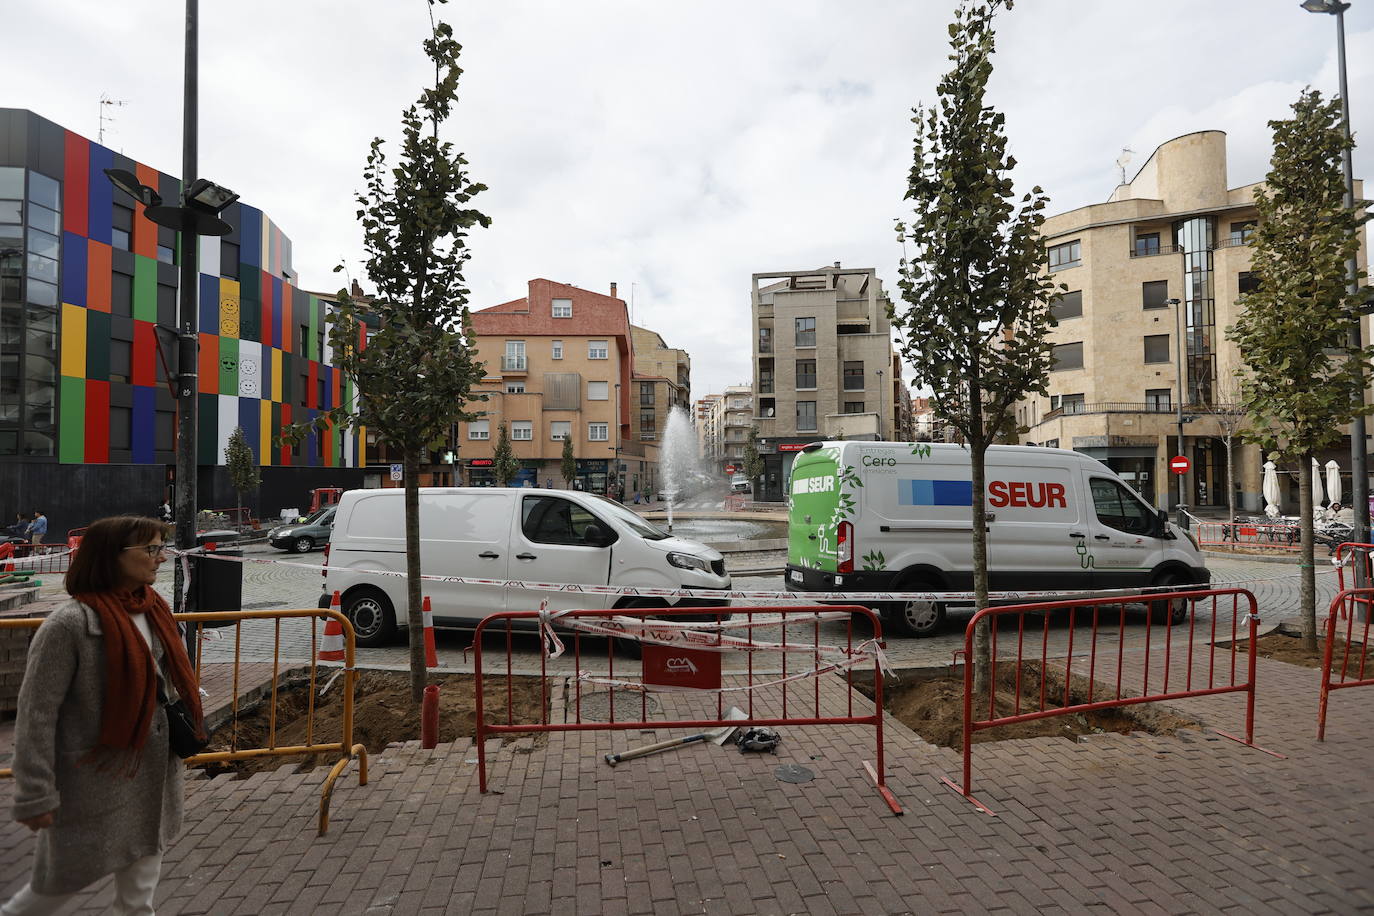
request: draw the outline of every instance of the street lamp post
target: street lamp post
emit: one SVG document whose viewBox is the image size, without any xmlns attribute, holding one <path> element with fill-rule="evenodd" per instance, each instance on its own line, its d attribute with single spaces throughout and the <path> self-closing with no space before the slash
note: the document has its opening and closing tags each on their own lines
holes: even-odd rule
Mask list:
<svg viewBox="0 0 1374 916">
<path fill-rule="evenodd" d="M 1351 4 L 1337 0 L 1305 0 L 1299 5 L 1309 12 L 1335 15 L 1337 24 L 1338 69 L 1343 131 L 1346 144 L 1342 152 L 1342 163 L 1345 183 L 1344 206 L 1350 208 L 1354 206 L 1353 173 L 1350 143 L 1350 112 L 1343 14 Z M 1351 423 L 1351 498 L 1353 503 L 1354 527 L 1351 537 L 1354 542 L 1364 543 L 1369 541 L 1370 523 L 1368 496 L 1366 426 L 1364 415 L 1354 417 Z M 1348 290 L 1352 293 L 1358 292 L 1358 268 L 1354 254 L 1346 262 Z M 1361 345 L 1360 319 L 1357 317 L 1350 330 L 1350 343 L 1353 354 Z M 1362 372 L 1359 387 L 1362 402 L 1366 392 Z M 1352 354 L 1352 360 L 1359 359 Z"/>
<path fill-rule="evenodd" d="M 1176 378 L 1177 400 L 1176 406 L 1177 432 L 1177 447 L 1179 455 L 1184 455 L 1184 422 L 1183 408 L 1185 396 L 1183 364 L 1183 340 L 1182 301 L 1178 298 L 1166 299 L 1166 303 L 1174 307 L 1176 315 Z M 1176 515 L 1178 527 L 1187 528 L 1184 508 L 1184 500 L 1185 474 L 1178 474 Z"/>
<path fill-rule="evenodd" d="M 880 398 L 880 405 L 878 415 L 878 437 L 879 441 L 885 441 L 884 430 L 884 418 L 885 406 L 884 373 L 884 369 L 877 369 L 876 374 L 878 381 L 878 391 Z"/>
</svg>

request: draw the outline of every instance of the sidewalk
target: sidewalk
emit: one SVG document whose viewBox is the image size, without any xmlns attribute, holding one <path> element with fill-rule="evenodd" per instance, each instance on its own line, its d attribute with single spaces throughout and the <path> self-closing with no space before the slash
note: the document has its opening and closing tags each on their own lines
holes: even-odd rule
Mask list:
<svg viewBox="0 0 1374 916">
<path fill-rule="evenodd" d="M 1000 815 L 990 818 L 936 780 L 959 772 L 958 754 L 931 746 L 889 719 L 887 749 L 889 784 L 908 813 L 893 818 L 862 774 L 859 761 L 872 758 L 872 731 L 856 727 L 790 727 L 776 757 L 699 744 L 607 768 L 601 755 L 663 737 L 650 733 L 573 732 L 488 747 L 490 794 L 477 794 L 474 752 L 467 741 L 426 752 L 408 744 L 375 756 L 369 786 L 359 787 L 352 767 L 334 792 L 330 833 L 318 839 L 313 828 L 324 769 L 296 776 L 284 770 L 239 781 L 223 777 L 190 783 L 186 830 L 168 853 L 157 902 L 161 913 L 308 913 L 324 908 L 345 913 L 396 914 L 1072 912 L 1349 912 L 1374 907 L 1374 787 L 1364 775 L 1374 726 L 1374 705 L 1358 689 L 1333 696 L 1327 742 L 1315 743 L 1316 672 L 1260 660 L 1256 743 L 1289 756 L 1279 760 L 1206 731 L 1170 738 L 1104 735 L 1079 743 L 1045 738 L 980 745 L 974 751 L 974 794 Z M 8 823 L 0 831 L 0 893 L 12 893 L 27 876 L 31 843 L 24 828 Z M 1177 707 L 1211 726 L 1235 731 L 1244 719 L 1239 696 L 1188 700 Z M 814 771 L 814 780 L 796 785 L 777 780 L 773 771 L 788 762 Z M 100 912 L 111 893 L 104 881 L 73 912 Z M 826 704 L 843 701 L 843 683 L 822 681 Z"/>
</svg>

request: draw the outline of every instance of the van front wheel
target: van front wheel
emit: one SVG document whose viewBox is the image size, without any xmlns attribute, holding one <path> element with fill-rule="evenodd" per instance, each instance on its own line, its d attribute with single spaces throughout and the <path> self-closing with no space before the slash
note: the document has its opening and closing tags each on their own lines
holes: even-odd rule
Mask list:
<svg viewBox="0 0 1374 916">
<path fill-rule="evenodd" d="M 361 647 L 379 647 L 387 645 L 393 640 L 396 632 L 395 616 L 389 600 L 385 595 L 375 590 L 365 589 L 350 594 L 343 606 L 343 612 L 354 628 L 356 644 Z"/>
<path fill-rule="evenodd" d="M 886 628 L 890 635 L 919 638 L 933 636 L 942 628 L 945 618 L 945 603 L 934 601 L 911 600 L 888 603 L 885 607 L 883 617 Z M 929 583 L 904 583 L 899 589 L 918 591 L 936 589 Z"/>
</svg>

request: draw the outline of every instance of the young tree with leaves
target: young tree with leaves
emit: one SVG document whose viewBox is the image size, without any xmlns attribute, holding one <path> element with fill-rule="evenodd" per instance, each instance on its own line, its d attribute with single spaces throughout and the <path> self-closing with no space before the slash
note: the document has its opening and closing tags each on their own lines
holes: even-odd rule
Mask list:
<svg viewBox="0 0 1374 916">
<path fill-rule="evenodd" d="M 498 428 L 498 439 L 494 452 L 492 468 L 492 475 L 498 486 L 504 487 L 508 486 L 518 473 L 521 466 L 519 461 L 514 455 L 506 424 L 502 422 Z"/>
<path fill-rule="evenodd" d="M 1374 348 L 1351 346 L 1351 329 L 1358 324 L 1362 292 L 1349 289 L 1346 263 L 1358 250 L 1357 227 L 1370 217 L 1344 205 L 1343 151 L 1352 144 L 1341 130 L 1341 101 L 1324 101 L 1318 91 L 1304 90 L 1293 107 L 1293 118 L 1268 122 L 1274 133 L 1274 151 L 1264 185 L 1254 193 L 1260 220 L 1252 240 L 1252 273 L 1259 287 L 1239 298 L 1240 316 L 1227 335 L 1235 342 L 1249 370 L 1242 375 L 1242 401 L 1254 424 L 1243 434 L 1272 454 L 1297 464 L 1301 521 L 1300 608 L 1303 642 L 1308 649 L 1316 649 L 1315 582 L 1313 559 L 1313 493 L 1309 469 L 1316 452 L 1342 439 L 1342 426 L 1371 410 L 1364 402 L 1362 380 L 1369 377 Z"/>
<path fill-rule="evenodd" d="M 470 180 L 464 155 L 439 137 L 440 126 L 450 118 L 457 101 L 460 47 L 448 24 L 431 19 L 432 31 L 422 48 L 434 66 L 434 84 L 402 113 L 402 139 L 397 162 L 388 161 L 381 137 L 373 140 L 363 174 L 366 190 L 357 195 L 366 254 L 365 268 L 377 291 L 371 300 L 356 300 L 342 289 L 328 323 L 335 365 L 356 384 L 357 402 L 324 412 L 312 426 L 365 426 L 384 445 L 400 453 L 404 467 L 407 592 L 412 699 L 419 705 L 426 682 L 421 605 L 418 486 L 421 462 L 431 443 L 446 438 L 452 423 L 476 418 L 463 407 L 473 399 L 472 389 L 484 376 L 484 365 L 476 360 L 463 269 L 470 256 L 465 239 L 472 226 L 490 226 L 490 218 L 467 204 L 487 186 Z M 370 341 L 364 338 L 364 317 L 378 329 Z M 379 635 L 390 631 L 395 620 L 378 621 Z M 305 432 L 299 425 L 286 433 L 297 438 Z"/>
<path fill-rule="evenodd" d="M 236 491 L 239 507 L 249 508 L 244 494 L 258 490 L 261 481 L 260 461 L 247 441 L 245 433 L 241 426 L 236 426 L 230 436 L 225 451 L 225 460 L 226 468 L 231 484 Z M 245 518 L 239 524 L 247 524 Z"/>
<path fill-rule="evenodd" d="M 938 83 L 936 107 L 915 109 L 916 136 L 906 199 L 912 203 L 913 215 L 897 224 L 899 240 L 914 246 L 914 256 L 901 258 L 899 284 L 906 307 L 889 306 L 893 323 L 903 337 L 902 352 L 914 370 L 916 385 L 931 388 L 933 413 L 960 432 L 971 455 L 974 586 L 977 608 L 986 607 L 988 590 L 984 455 L 1013 415 L 1015 403 L 1030 392 L 1045 394 L 1052 357 L 1046 334 L 1052 323 L 1049 306 L 1058 294 L 1044 271 L 1045 257 L 1039 233 L 1047 198 L 1037 185 L 1017 203 L 1010 174 L 1016 162 L 1007 150 L 1003 115 L 988 104 L 985 97 L 995 46 L 993 20 L 999 8 L 1011 9 L 1012 0 L 965 0 L 949 28 L 953 67 Z M 985 626 L 976 636 L 976 688 L 985 691 L 989 642 Z M 892 621 L 900 633 L 907 614 L 922 611 L 911 602 L 893 609 Z M 924 588 L 937 584 L 924 579 L 899 580 L 901 587 Z"/>
<path fill-rule="evenodd" d="M 571 436 L 564 436 L 561 458 L 561 475 L 565 483 L 565 487 L 571 489 L 577 477 L 577 466 Z"/>
<path fill-rule="evenodd" d="M 748 433 L 743 456 L 743 469 L 746 476 L 754 488 L 754 498 L 759 499 L 759 480 L 764 475 L 765 465 L 757 447 L 758 431 L 757 426 L 751 426 Z"/>
</svg>

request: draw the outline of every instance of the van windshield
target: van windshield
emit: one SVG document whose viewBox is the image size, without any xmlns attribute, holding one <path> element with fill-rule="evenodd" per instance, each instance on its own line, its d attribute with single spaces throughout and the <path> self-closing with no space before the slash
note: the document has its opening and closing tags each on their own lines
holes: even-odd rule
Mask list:
<svg viewBox="0 0 1374 916">
<path fill-rule="evenodd" d="M 653 525 L 619 503 L 598 495 L 598 509 L 617 519 L 636 534 L 648 540 L 662 540 L 672 536 L 667 532 Z"/>
</svg>

